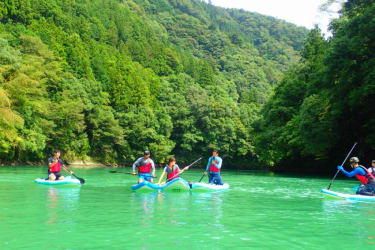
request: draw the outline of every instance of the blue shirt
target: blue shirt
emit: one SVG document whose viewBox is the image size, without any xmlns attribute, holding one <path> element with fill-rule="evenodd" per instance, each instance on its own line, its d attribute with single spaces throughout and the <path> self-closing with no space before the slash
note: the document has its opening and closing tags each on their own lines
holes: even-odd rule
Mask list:
<svg viewBox="0 0 375 250">
<path fill-rule="evenodd" d="M 365 176 L 366 174 L 365 170 L 364 170 L 360 167 L 356 167 L 353 171 L 349 172 L 348 172 L 343 169 L 342 172 L 348 177 L 353 177 L 358 174 L 358 175 Z"/>
<path fill-rule="evenodd" d="M 211 156 L 208 161 L 207 168 L 206 166 L 206 171 L 209 171 L 209 169 L 211 165 L 212 160 L 215 160 L 215 166 L 219 169 L 221 169 L 222 163 L 222 158 L 218 157 L 220 156 L 215 157 Z"/>
</svg>

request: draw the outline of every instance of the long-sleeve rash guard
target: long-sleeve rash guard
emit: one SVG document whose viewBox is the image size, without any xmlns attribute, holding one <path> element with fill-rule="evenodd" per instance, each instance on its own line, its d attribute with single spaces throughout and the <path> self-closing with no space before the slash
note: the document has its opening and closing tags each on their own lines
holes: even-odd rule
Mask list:
<svg viewBox="0 0 375 250">
<path fill-rule="evenodd" d="M 140 158 L 136 160 L 133 164 L 133 172 L 136 172 L 136 168 L 140 166 L 143 166 L 149 163 L 151 164 L 152 173 L 154 176 L 155 172 L 155 165 L 152 159 L 150 158 L 147 159 L 147 161 L 144 157 L 140 157 Z"/>
<path fill-rule="evenodd" d="M 359 175 L 365 176 L 366 174 L 365 170 L 364 170 L 360 167 L 356 167 L 353 171 L 349 172 L 347 172 L 347 171 L 343 169 L 342 172 L 348 177 L 353 177 L 358 174 Z"/>
<path fill-rule="evenodd" d="M 211 165 L 211 163 L 214 157 L 215 163 L 216 161 L 215 166 L 219 169 L 221 169 L 222 163 L 222 158 L 218 157 L 220 156 L 215 157 L 211 156 L 208 161 L 207 168 L 206 166 L 206 171 L 209 171 L 209 169 Z"/>
</svg>

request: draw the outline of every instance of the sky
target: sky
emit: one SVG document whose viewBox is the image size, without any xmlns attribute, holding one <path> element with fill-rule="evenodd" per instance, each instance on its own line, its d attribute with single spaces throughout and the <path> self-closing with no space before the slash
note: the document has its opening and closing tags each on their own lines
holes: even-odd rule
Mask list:
<svg viewBox="0 0 375 250">
<path fill-rule="evenodd" d="M 327 2 L 327 0 L 211 0 L 213 5 L 229 8 L 245 9 L 245 10 L 279 18 L 295 24 L 299 26 L 304 26 L 310 29 L 317 23 L 324 33 L 328 34 L 327 29 L 328 25 L 331 18 L 338 15 L 332 15 L 325 13 L 319 11 L 319 7 L 323 4 Z M 338 8 L 336 5 L 336 11 Z"/>
</svg>

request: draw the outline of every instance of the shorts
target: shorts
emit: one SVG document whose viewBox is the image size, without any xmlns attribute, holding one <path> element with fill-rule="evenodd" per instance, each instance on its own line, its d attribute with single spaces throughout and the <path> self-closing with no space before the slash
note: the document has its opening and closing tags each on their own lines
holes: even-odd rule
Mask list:
<svg viewBox="0 0 375 250">
<path fill-rule="evenodd" d="M 361 185 L 357 190 L 356 194 L 362 195 L 373 196 L 374 196 L 375 192 L 375 186 L 371 184 L 367 184 L 365 185 Z"/>
<path fill-rule="evenodd" d="M 139 173 L 139 174 L 138 178 L 147 181 L 153 180 L 153 178 L 151 174 L 149 173 Z"/>
<path fill-rule="evenodd" d="M 48 177 L 52 175 L 53 175 L 57 178 L 55 178 L 56 180 L 60 178 L 62 176 L 60 172 L 52 172 L 48 171 Z"/>
<path fill-rule="evenodd" d="M 223 185 L 222 178 L 221 180 L 220 172 L 210 172 L 209 175 L 209 184 L 222 185 Z"/>
</svg>

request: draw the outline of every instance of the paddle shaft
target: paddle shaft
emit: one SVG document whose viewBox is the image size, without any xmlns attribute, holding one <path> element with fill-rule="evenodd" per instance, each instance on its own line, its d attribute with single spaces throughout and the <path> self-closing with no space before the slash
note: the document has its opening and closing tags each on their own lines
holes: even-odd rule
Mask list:
<svg viewBox="0 0 375 250">
<path fill-rule="evenodd" d="M 357 142 L 355 142 L 353 146 L 349 152 L 341 165 L 342 166 L 344 165 L 347 159 L 350 155 L 354 149 L 357 144 Z M 330 183 L 328 187 L 328 191 L 329 190 L 331 186 L 333 183 L 333 182 L 340 171 L 341 170 L 337 170 L 337 171 Z"/>
<path fill-rule="evenodd" d="M 74 174 L 74 172 L 69 169 L 64 165 L 63 168 L 65 171 L 69 173 L 75 177 L 79 180 L 82 185 L 83 183 L 84 185 L 85 181 L 84 179 L 79 177 Z"/>
<path fill-rule="evenodd" d="M 133 175 L 133 173 L 127 172 L 111 171 L 108 172 L 112 173 L 116 173 L 125 174 Z"/>
<path fill-rule="evenodd" d="M 203 174 L 199 181 L 200 182 L 201 182 L 205 175 L 206 174 Z"/>
<path fill-rule="evenodd" d="M 196 160 L 192 163 L 189 165 L 185 167 L 184 168 L 182 171 L 176 174 L 170 178 L 167 179 L 166 182 L 170 181 L 169 180 L 173 179 L 180 174 L 181 174 L 190 167 L 197 163 L 198 162 L 203 158 L 201 156 L 200 158 Z"/>
</svg>

